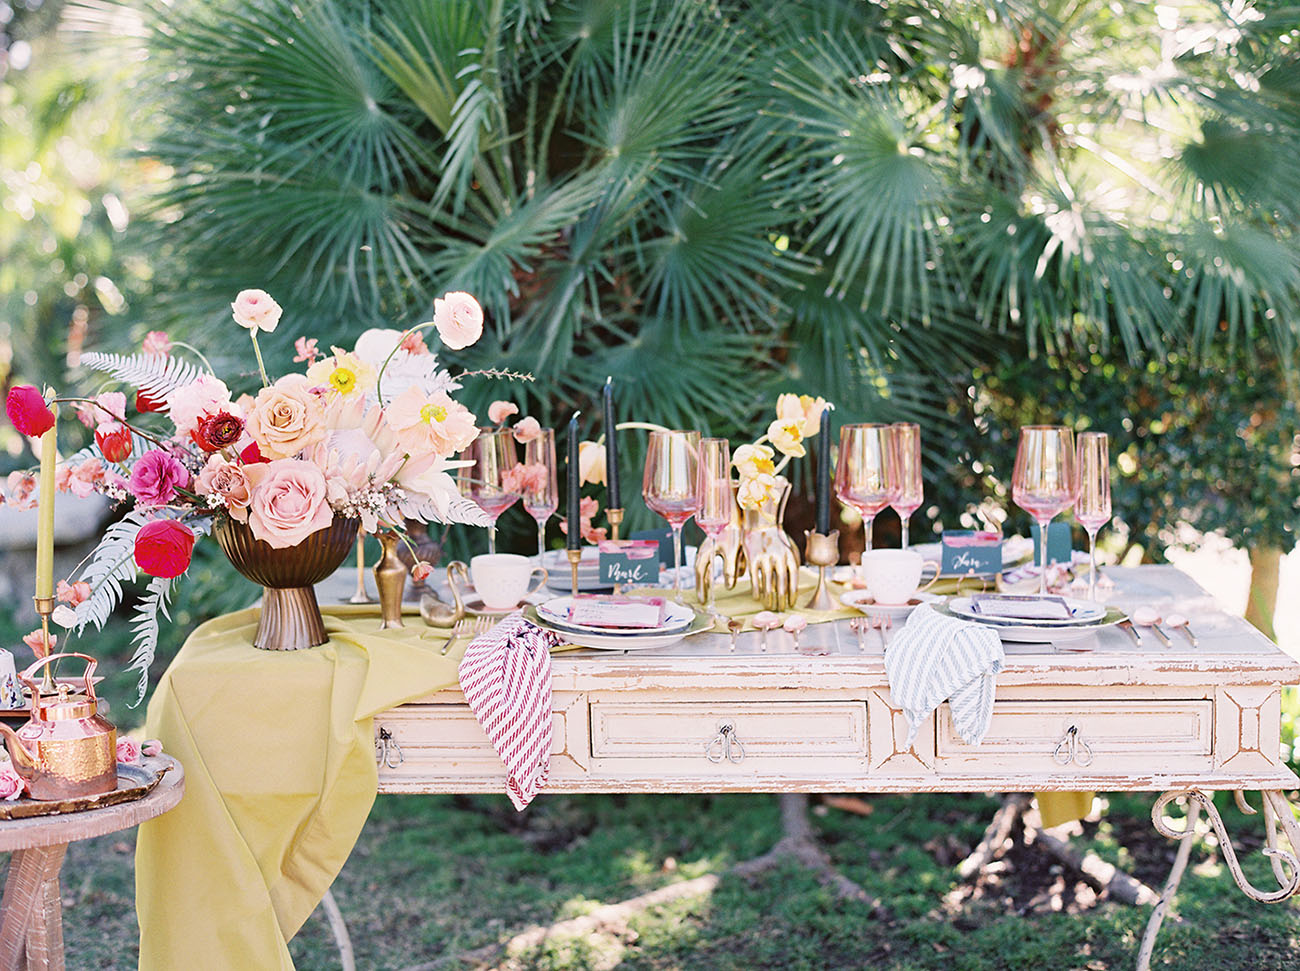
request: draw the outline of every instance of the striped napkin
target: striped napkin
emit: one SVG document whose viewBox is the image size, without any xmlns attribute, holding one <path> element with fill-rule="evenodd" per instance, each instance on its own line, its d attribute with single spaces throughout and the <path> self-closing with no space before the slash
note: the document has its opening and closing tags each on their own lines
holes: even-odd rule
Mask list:
<svg viewBox="0 0 1300 971">
<path fill-rule="evenodd" d="M 550 650 L 560 644 L 557 636 L 525 621 L 521 614 L 511 615 L 469 644 L 459 666 L 459 683 L 469 706 L 507 769 L 507 794 L 517 810 L 522 811 L 548 781 L 552 731 L 552 695 Z"/>
<path fill-rule="evenodd" d="M 923 604 L 912 612 L 906 624 L 893 640 L 885 656 L 885 666 L 893 702 L 902 708 L 910 726 L 906 745 L 911 746 L 923 722 L 945 700 L 949 701 L 955 728 L 964 741 L 975 746 L 981 742 L 989 727 L 995 690 L 995 677 L 1002 667 L 1005 658 L 1001 640 L 995 631 L 986 626 L 941 615 L 929 605 Z"/>
</svg>

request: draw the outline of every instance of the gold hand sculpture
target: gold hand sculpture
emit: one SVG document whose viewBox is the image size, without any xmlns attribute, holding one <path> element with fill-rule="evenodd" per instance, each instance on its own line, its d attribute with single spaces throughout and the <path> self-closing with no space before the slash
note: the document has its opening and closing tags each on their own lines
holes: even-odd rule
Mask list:
<svg viewBox="0 0 1300 971">
<path fill-rule="evenodd" d="M 794 541 L 786 534 L 782 526 L 786 504 L 790 493 L 788 479 L 777 476 L 777 495 L 758 509 L 743 509 L 744 550 L 754 596 L 767 610 L 778 611 L 793 608 L 798 588 L 800 556 Z"/>
</svg>

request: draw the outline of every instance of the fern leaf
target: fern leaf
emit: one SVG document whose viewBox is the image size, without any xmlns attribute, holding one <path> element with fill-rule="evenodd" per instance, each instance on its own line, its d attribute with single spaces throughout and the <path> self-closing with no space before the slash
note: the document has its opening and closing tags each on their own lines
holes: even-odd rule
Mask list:
<svg viewBox="0 0 1300 971">
<path fill-rule="evenodd" d="M 137 607 L 132 624 L 133 635 L 132 642 L 135 648 L 128 670 L 139 670 L 138 695 L 132 707 L 138 705 L 143 699 L 147 690 L 149 669 L 155 657 L 159 634 L 158 614 L 169 620 L 168 605 L 172 588 L 172 578 L 154 577 L 147 586 L 145 593 Z"/>
<path fill-rule="evenodd" d="M 191 383 L 199 377 L 211 373 L 196 365 L 171 355 L 150 355 L 144 354 L 126 355 L 97 352 L 90 352 L 82 355 L 81 362 L 90 368 L 107 372 L 117 380 L 143 391 L 152 398 L 163 399 L 173 390 Z"/>
<path fill-rule="evenodd" d="M 491 526 L 491 519 L 481 507 L 471 499 L 458 495 L 436 495 L 417 498 L 409 496 L 394 504 L 400 517 L 426 523 L 450 524 L 455 523 L 486 527 Z"/>
<path fill-rule="evenodd" d="M 101 541 L 78 579 L 88 582 L 93 590 L 90 598 L 77 606 L 77 632 L 79 636 L 90 623 L 100 630 L 122 598 L 122 583 L 135 580 L 134 546 L 137 533 L 149 518 L 143 511 L 133 510 L 120 520 L 108 526 Z"/>
</svg>

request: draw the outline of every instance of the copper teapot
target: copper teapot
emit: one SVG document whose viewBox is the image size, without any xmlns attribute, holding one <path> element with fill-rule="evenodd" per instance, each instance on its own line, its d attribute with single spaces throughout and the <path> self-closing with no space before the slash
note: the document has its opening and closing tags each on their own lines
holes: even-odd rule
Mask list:
<svg viewBox="0 0 1300 971">
<path fill-rule="evenodd" d="M 27 783 L 31 798 L 39 800 L 55 800 L 96 795 L 112 791 L 117 785 L 115 727 L 96 712 L 98 707 L 93 681 L 97 661 L 89 655 L 77 653 L 60 653 L 41 658 L 19 674 L 19 679 L 31 689 L 32 715 L 28 722 L 16 731 L 0 723 L 0 729 L 15 770 Z M 42 696 L 32 676 L 41 668 L 63 657 L 76 657 L 87 662 L 84 693 L 74 693 L 68 683 L 59 683 L 57 696 Z"/>
</svg>

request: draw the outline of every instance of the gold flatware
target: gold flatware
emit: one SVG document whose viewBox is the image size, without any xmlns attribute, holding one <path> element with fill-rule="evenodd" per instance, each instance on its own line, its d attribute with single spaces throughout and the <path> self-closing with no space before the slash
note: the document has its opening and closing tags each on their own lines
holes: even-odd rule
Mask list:
<svg viewBox="0 0 1300 971">
<path fill-rule="evenodd" d="M 1131 620 L 1127 618 L 1116 625 L 1125 632 L 1133 641 L 1136 646 L 1141 646 L 1142 642 L 1141 636 L 1137 631 Z"/>
</svg>

